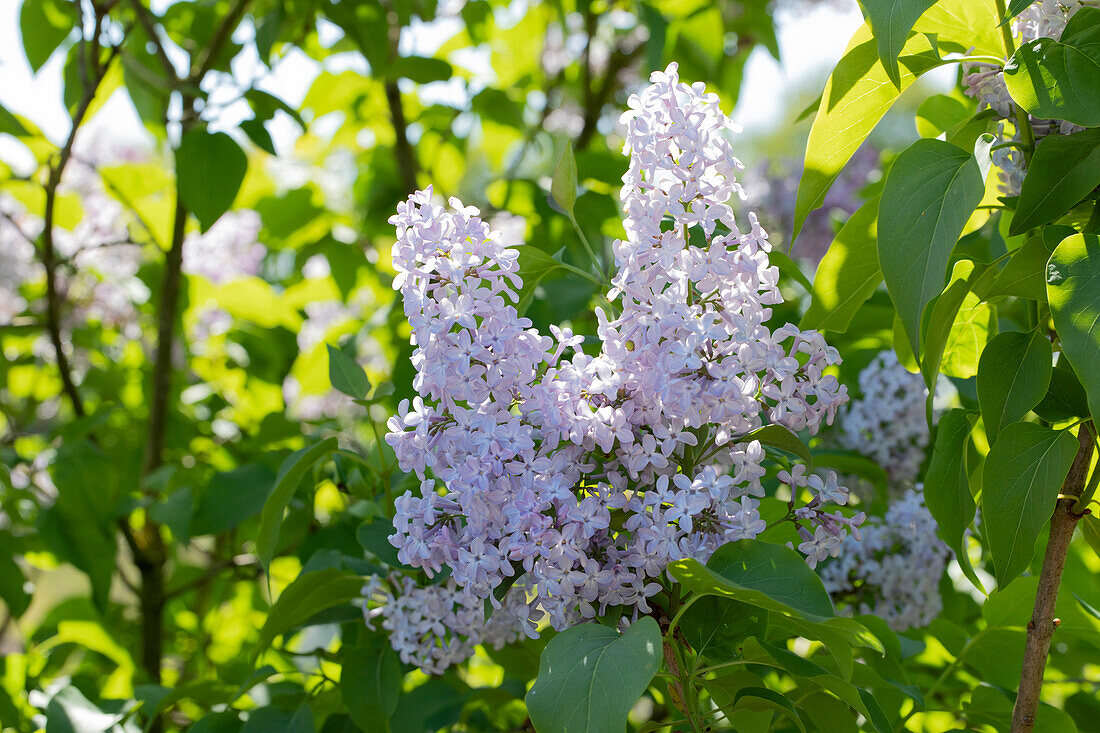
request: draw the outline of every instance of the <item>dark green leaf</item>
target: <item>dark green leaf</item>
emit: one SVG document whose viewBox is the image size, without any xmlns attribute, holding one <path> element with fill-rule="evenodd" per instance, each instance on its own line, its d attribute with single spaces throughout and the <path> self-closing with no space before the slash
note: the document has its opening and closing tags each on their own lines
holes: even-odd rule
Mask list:
<svg viewBox="0 0 1100 733">
<path fill-rule="evenodd" d="M 820 579 L 797 552 L 786 547 L 755 540 L 744 539 L 722 545 L 705 566 L 692 559 L 678 561 L 669 565 L 669 572 L 691 591 L 720 595 L 776 612 L 801 617 L 811 621 L 821 621 L 835 616 L 831 601 Z"/>
<path fill-rule="evenodd" d="M 1069 21 L 1059 40 L 1041 38 L 1022 45 L 1013 55 L 1004 69 L 1004 79 L 1012 98 L 1026 111 L 1037 118 L 1066 120 L 1085 127 L 1100 126 L 1100 96 L 1095 93 L 1100 87 L 1100 8 L 1086 7 L 1081 8 Z"/>
<path fill-rule="evenodd" d="M 924 481 L 924 495 L 927 508 L 937 522 L 940 536 L 955 554 L 960 566 L 974 585 L 981 588 L 981 584 L 971 566 L 966 550 L 964 534 L 974 519 L 976 506 L 969 487 L 969 479 L 966 468 L 966 454 L 972 427 L 970 415 L 963 409 L 952 409 L 938 421 L 933 449 Z"/>
<path fill-rule="evenodd" d="M 1100 129 L 1087 129 L 1071 135 L 1050 135 L 1039 143 L 1029 164 L 1009 230 L 1010 235 L 1018 235 L 1030 229 L 1052 221 L 1067 212 L 1100 184 Z"/>
<path fill-rule="evenodd" d="M 11 615 L 17 618 L 21 616 L 30 604 L 30 597 L 24 587 L 26 581 L 22 571 L 16 561 L 18 555 L 16 541 L 8 532 L 0 532 L 0 598 L 6 606 Z"/>
<path fill-rule="evenodd" d="M 600 733 L 624 730 L 628 714 L 661 666 L 662 654 L 661 630 L 651 617 L 641 617 L 622 635 L 602 625 L 584 624 L 572 627 L 554 637 L 547 645 L 541 657 L 538 677 L 525 698 L 532 723 L 539 733 Z"/>
<path fill-rule="evenodd" d="M 255 119 L 241 121 L 240 127 L 253 143 L 271 155 L 277 155 L 273 140 L 262 121 Z"/>
<path fill-rule="evenodd" d="M 461 714 L 464 697 L 460 691 L 439 679 L 429 679 L 426 683 L 401 696 L 396 710 L 390 722 L 390 732 L 395 733 L 435 733 L 441 728 L 457 722 Z"/>
<path fill-rule="evenodd" d="M 1062 350 L 1084 385 L 1092 416 L 1100 415 L 1100 302 L 1100 236 L 1092 234 L 1078 234 L 1067 238 L 1060 243 L 1049 260 L 1047 272 L 1047 292 L 1054 323 L 1059 336 Z"/>
<path fill-rule="evenodd" d="M 1052 367 L 1052 351 L 1049 339 L 1044 333 L 1011 331 L 1000 334 L 990 341 L 982 353 L 976 383 L 979 404 L 990 444 L 994 443 L 1002 427 L 1021 419 L 1042 400 L 1050 383 Z"/>
<path fill-rule="evenodd" d="M 839 231 L 819 265 L 814 279 L 812 301 L 800 324 L 802 328 L 845 332 L 854 315 L 874 292 L 882 281 L 877 252 L 877 225 L 879 200 L 876 196 L 857 209 Z"/>
<path fill-rule="evenodd" d="M 1010 0 L 1005 16 L 1001 21 L 1001 25 L 1007 23 L 1016 17 L 1024 10 L 1032 4 L 1032 0 Z"/>
<path fill-rule="evenodd" d="M 808 469 L 812 470 L 813 464 L 813 458 L 809 449 L 801 439 L 787 428 L 777 424 L 772 424 L 761 427 L 737 439 L 738 443 L 747 443 L 758 440 L 762 445 L 774 447 L 796 456 L 807 464 Z"/>
<path fill-rule="evenodd" d="M 338 441 L 334 436 L 293 453 L 284 461 L 278 473 L 274 487 L 263 507 L 261 514 L 261 522 L 256 543 L 256 553 L 265 569 L 269 566 L 276 549 L 276 544 L 286 507 L 305 474 L 315 463 L 338 447 Z"/>
<path fill-rule="evenodd" d="M 398 558 L 397 549 L 389 543 L 388 538 L 395 531 L 392 523 L 388 520 L 376 519 L 372 522 L 364 523 L 357 529 L 356 536 L 359 543 L 364 549 L 371 553 L 380 561 L 394 567 L 403 565 Z"/>
<path fill-rule="evenodd" d="M 950 255 L 967 221 L 982 198 L 985 189 L 983 172 L 974 156 L 958 147 L 939 140 L 923 139 L 917 141 L 899 155 L 886 177 L 879 209 L 878 228 L 878 254 L 882 273 L 914 353 L 919 353 L 921 322 L 926 304 L 944 289 Z"/>
<path fill-rule="evenodd" d="M 717 661 L 734 658 L 742 641 L 749 636 L 763 637 L 768 623 L 768 613 L 761 608 L 720 596 L 704 596 L 695 601 L 682 616 L 678 627 L 696 653 Z"/>
<path fill-rule="evenodd" d="M 273 706 L 259 708 L 251 711 L 247 720 L 240 733 L 314 733 L 315 728 L 312 710 L 309 705 L 304 703 L 295 710 L 286 710 Z"/>
<path fill-rule="evenodd" d="M 1030 238 L 1017 250 L 1001 272 L 997 276 L 989 292 L 984 295 L 989 298 L 1004 295 L 1016 296 L 1046 302 L 1046 265 L 1052 250 L 1045 243 L 1042 237 L 1035 236 Z"/>
<path fill-rule="evenodd" d="M 385 730 L 389 718 L 395 712 L 401 691 L 402 674 L 400 660 L 389 644 L 387 637 L 368 637 L 367 642 L 347 647 L 343 659 L 340 688 L 342 698 L 357 725 L 364 731 Z"/>
<path fill-rule="evenodd" d="M 371 384 L 364 370 L 352 355 L 331 345 L 327 345 L 329 361 L 328 367 L 330 380 L 333 387 L 342 393 L 357 399 L 364 399 L 370 391 Z"/>
<path fill-rule="evenodd" d="M 20 120 L 2 105 L 0 105 L 0 133 L 10 134 L 17 137 L 28 136 L 30 133 Z"/>
<path fill-rule="evenodd" d="M 249 464 L 228 472 L 215 474 L 199 499 L 190 526 L 190 535 L 195 536 L 221 533 L 259 514 L 263 508 L 274 479 L 273 471 L 261 464 Z"/>
<path fill-rule="evenodd" d="M 398 59 L 391 64 L 387 70 L 389 79 L 406 78 L 418 84 L 423 84 L 450 79 L 453 74 L 453 68 L 448 62 L 442 59 L 416 56 L 407 56 Z"/>
<path fill-rule="evenodd" d="M 175 157 L 179 194 L 184 204 L 199 220 L 202 230 L 206 231 L 233 203 L 247 170 L 247 157 L 233 138 L 224 132 L 211 133 L 203 129 L 193 129 L 184 136 Z"/>
<path fill-rule="evenodd" d="M 1071 368 L 1061 358 L 1052 371 L 1048 392 L 1034 410 L 1041 418 L 1050 422 L 1056 422 L 1089 416 L 1088 397 L 1083 386 Z"/>
<path fill-rule="evenodd" d="M 1077 440 L 1070 432 L 1052 430 L 1033 423 L 1016 422 L 1004 427 L 985 460 L 982 472 L 982 523 L 992 557 L 998 586 L 1003 587 L 1030 565 L 1037 537 L 1053 512 L 1058 492 L 1077 451 Z"/>
<path fill-rule="evenodd" d="M 876 41 L 879 58 L 885 69 L 887 76 L 896 88 L 900 89 L 901 85 L 898 57 L 915 23 L 926 10 L 934 4 L 936 0 L 863 0 L 862 5 L 865 16 L 870 24 Z"/>
<path fill-rule="evenodd" d="M 284 590 L 269 612 L 260 633 L 258 643 L 252 654 L 252 660 L 257 659 L 276 637 L 293 630 L 319 612 L 360 598 L 364 578 L 333 568 L 302 573 Z"/>
<path fill-rule="evenodd" d="M 64 0 L 24 0 L 20 10 L 20 32 L 25 54 L 32 71 L 37 73 L 58 47 L 74 29 L 78 16 L 75 4 Z"/>
</svg>

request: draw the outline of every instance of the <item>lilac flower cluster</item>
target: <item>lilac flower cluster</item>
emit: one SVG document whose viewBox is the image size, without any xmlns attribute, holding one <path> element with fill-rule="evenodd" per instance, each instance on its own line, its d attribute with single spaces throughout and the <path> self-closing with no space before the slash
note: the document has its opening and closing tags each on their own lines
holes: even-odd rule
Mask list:
<svg viewBox="0 0 1100 733">
<path fill-rule="evenodd" d="M 979 100 L 980 105 L 992 109 L 1000 119 L 997 132 L 999 143 L 1022 140 L 1019 130 L 1015 130 L 1010 134 L 1006 131 L 1005 120 L 1015 119 L 1016 107 L 1008 91 L 1001 66 L 980 62 L 965 66 L 963 82 L 966 94 Z M 1019 14 L 1012 22 L 1013 35 L 1019 45 L 1041 38 L 1058 39 L 1073 15 L 1084 6 L 1100 7 L 1100 0 L 1036 0 Z M 1001 176 L 1001 191 L 1010 196 L 1018 195 L 1024 178 L 1024 161 L 1022 151 L 1016 146 L 995 148 L 991 154 Z M 1083 128 L 1065 121 L 1036 119 L 1028 116 L 1036 141 L 1052 134 L 1068 135 Z"/>
<path fill-rule="evenodd" d="M 441 674 L 449 667 L 470 657 L 478 644 L 490 645 L 498 649 L 522 636 L 523 626 L 520 620 L 526 611 L 526 587 L 521 584 L 514 586 L 506 593 L 500 609 L 487 617 L 484 603 L 463 592 L 452 579 L 433 585 L 420 586 L 407 576 L 395 574 L 384 580 L 375 575 L 370 577 L 362 592 L 365 598 L 364 615 L 369 629 L 378 617 L 382 618 L 381 627 L 389 632 L 391 643 L 404 663 L 412 664 L 429 674 Z"/>
<path fill-rule="evenodd" d="M 840 554 L 821 568 L 820 574 L 827 590 L 852 613 L 878 615 L 897 631 L 926 626 L 942 610 L 942 599 L 937 587 L 949 557 L 949 550 L 937 536 L 937 525 L 924 503 L 921 484 L 890 505 L 884 519 L 872 518 L 861 528 L 861 542 L 851 535 L 845 539 Z"/>
<path fill-rule="evenodd" d="M 257 241 L 261 226 L 260 215 L 254 211 L 246 209 L 228 212 L 222 216 L 204 234 L 192 233 L 184 240 L 182 269 L 185 273 L 203 277 L 216 285 L 243 276 L 256 275 L 266 254 L 266 248 Z"/>
<path fill-rule="evenodd" d="M 860 452 L 873 459 L 887 471 L 893 481 L 908 484 L 916 480 L 929 440 L 925 409 L 928 391 L 920 374 L 908 371 L 899 361 L 893 349 L 880 352 L 860 373 L 858 379 L 861 398 L 852 402 L 841 414 L 839 441 L 843 447 Z M 950 401 L 955 393 L 952 385 L 941 378 L 937 383 L 933 409 L 936 414 Z"/>
<path fill-rule="evenodd" d="M 392 262 L 413 334 L 416 400 L 402 402 L 387 437 L 403 469 L 420 477 L 420 491 L 397 498 L 392 541 L 402 563 L 432 574 L 449 568 L 458 607 L 478 607 L 513 576 L 523 577 L 522 603 L 493 615 L 510 615 L 531 636 L 542 619 L 558 629 L 622 606 L 628 619 L 652 611 L 648 600 L 662 589 L 658 581 L 669 562 L 689 557 L 704 561 L 724 542 L 756 536 L 766 528 L 758 510 L 765 470 L 763 445 L 748 434 L 768 423 L 813 433 L 831 421 L 848 394 L 828 370 L 841 360 L 820 334 L 785 325 L 769 330 L 770 307 L 782 301 L 766 235 L 752 212 L 742 233 L 727 202 L 741 191 L 729 135 L 736 128 L 702 84 L 683 84 L 672 65 L 631 101 L 622 118 L 630 164 L 621 194 L 626 238 L 613 244 L 616 271 L 607 298 L 621 309 L 618 314 L 596 310 L 600 351 L 594 356 L 579 349 L 583 339 L 564 326 L 544 336 L 516 312 L 519 255 L 470 208 L 452 198 L 449 209 L 433 203 L 431 189 L 415 193 L 398 207 Z M 807 476 L 799 466 L 781 476 L 795 499 L 809 497 L 794 517 L 807 536 L 801 548 L 813 563 L 840 551 L 841 537 L 861 519 L 830 511 L 849 498 L 834 476 Z M 424 636 L 394 636 L 395 647 L 415 658 Z M 395 627 L 399 617 L 432 618 L 416 601 L 389 617 Z M 400 598 L 419 598 L 411 587 L 401 589 Z"/>
</svg>

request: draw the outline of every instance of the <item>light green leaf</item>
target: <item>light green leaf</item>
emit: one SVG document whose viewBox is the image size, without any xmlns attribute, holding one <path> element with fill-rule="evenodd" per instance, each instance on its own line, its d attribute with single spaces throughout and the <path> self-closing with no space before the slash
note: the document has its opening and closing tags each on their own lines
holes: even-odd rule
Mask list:
<svg viewBox="0 0 1100 733">
<path fill-rule="evenodd" d="M 990 341 L 981 355 L 976 383 L 978 399 L 989 442 L 994 444 L 1002 427 L 1021 419 L 1042 400 L 1050 383 L 1052 367 L 1052 350 L 1048 337 L 1042 332 L 1022 332 L 1013 331 L 1000 334 Z"/>
<path fill-rule="evenodd" d="M 1085 127 L 1100 126 L 1100 96 L 1095 91 L 1100 88 L 1100 8 L 1085 6 L 1070 19 L 1059 41 L 1048 38 L 1040 38 L 1023 45 L 1015 52 L 1004 69 L 1004 79 L 1012 98 L 1026 111 L 1037 118 L 1066 120 Z"/>
<path fill-rule="evenodd" d="M 969 103 L 958 97 L 944 94 L 937 94 L 925 99 L 918 107 L 915 120 L 918 133 L 921 137 L 927 137 L 936 138 L 973 117 L 974 111 L 973 102 Z"/>
<path fill-rule="evenodd" d="M 920 139 L 900 154 L 887 175 L 879 208 L 878 231 L 878 248 L 880 268 L 914 353 L 919 353 L 921 320 L 926 304 L 944 289 L 950 255 L 967 221 L 983 197 L 985 186 L 979 163 L 974 156 L 958 147 L 939 140 Z"/>
<path fill-rule="evenodd" d="M 915 23 L 937 0 L 863 0 L 862 5 L 865 16 L 870 24 L 877 44 L 878 55 L 888 77 L 894 85 L 900 89 L 901 84 L 898 57 Z"/>
<path fill-rule="evenodd" d="M 577 188 L 578 184 L 577 169 L 572 144 L 568 142 L 553 176 L 551 187 L 551 194 L 554 200 L 563 211 L 572 217 L 577 196 Z"/>
<path fill-rule="evenodd" d="M 846 331 L 854 315 L 874 292 L 882 281 L 877 252 L 877 228 L 879 198 L 875 196 L 857 209 L 839 231 L 819 265 L 814 279 L 811 304 L 801 320 L 800 328 L 817 330 Z"/>
<path fill-rule="evenodd" d="M 276 549 L 276 545 L 285 510 L 292 496 L 305 474 L 317 461 L 337 449 L 338 445 L 337 437 L 329 437 L 313 445 L 299 450 L 287 457 L 280 468 L 273 489 L 263 507 L 261 514 L 261 522 L 256 543 L 256 553 L 265 569 L 269 566 Z"/>
<path fill-rule="evenodd" d="M 939 50 L 963 53 L 984 54 L 1004 58 L 1007 54 L 1003 36 L 997 24 L 1000 19 L 995 0 L 938 0 L 914 25 L 914 32 L 935 36 Z"/>
<path fill-rule="evenodd" d="M 206 232 L 233 203 L 247 170 L 247 157 L 232 137 L 223 132 L 211 133 L 203 129 L 193 129 L 184 136 L 175 155 L 179 194 L 184 204 L 199 220 L 202 230 Z"/>
<path fill-rule="evenodd" d="M 570 628 L 551 639 L 542 653 L 538 677 L 526 696 L 527 709 L 537 733 L 610 733 L 625 729 L 628 714 L 661 666 L 662 641 L 660 628 L 651 617 L 641 617 L 621 636 L 614 630 L 598 624 L 583 624 Z"/>
<path fill-rule="evenodd" d="M 1093 234 L 1078 234 L 1067 238 L 1058 245 L 1048 262 L 1047 275 L 1047 292 L 1054 323 L 1060 339 L 1062 351 L 1082 381 L 1093 417 L 1100 415 L 1100 236 Z"/>
<path fill-rule="evenodd" d="M 823 203 L 825 195 L 844 167 L 868 135 L 905 89 L 922 73 L 943 63 L 934 56 L 932 47 L 925 35 L 915 35 L 905 43 L 900 61 L 900 88 L 891 83 L 881 62 L 869 25 L 865 24 L 853 36 L 844 55 L 834 69 L 827 83 L 809 135 L 804 168 L 797 195 L 793 237 L 797 237 L 807 215 Z"/>
<path fill-rule="evenodd" d="M 258 642 L 251 659 L 255 661 L 277 636 L 294 630 L 320 611 L 350 602 L 360 597 L 364 581 L 362 577 L 334 568 L 302 573 L 284 590 L 270 610 L 260 633 Z"/>
<path fill-rule="evenodd" d="M 329 344 L 327 345 L 329 369 L 329 377 L 333 387 L 342 393 L 357 399 L 365 399 L 371 388 L 371 384 L 364 370 L 352 355 Z"/>
<path fill-rule="evenodd" d="M 982 471 L 982 510 L 983 526 L 992 556 L 998 586 L 1003 587 L 1028 567 L 1032 558 L 1036 539 L 1053 512 L 1059 489 L 1077 452 L 1077 439 L 1069 431 L 1055 431 L 1033 423 L 1017 422 L 1004 427 L 985 460 Z"/>
<path fill-rule="evenodd" d="M 791 615 L 813 621 L 822 621 L 835 615 L 830 598 L 817 574 L 813 572 L 799 554 L 790 548 L 761 541 L 744 539 L 722 545 L 714 554 L 705 566 L 691 558 L 669 564 L 669 572 L 686 587 L 694 592 L 721 595 L 782 614 Z"/>
<path fill-rule="evenodd" d="M 1009 230 L 1010 237 L 1055 220 L 1083 199 L 1100 184 L 1100 129 L 1087 129 L 1071 135 L 1050 135 L 1039 143 L 1029 164 Z"/>
<path fill-rule="evenodd" d="M 25 54 L 32 71 L 37 73 L 55 51 L 74 29 L 78 16 L 75 4 L 63 0 L 24 0 L 19 13 L 20 32 Z"/>
<path fill-rule="evenodd" d="M 696 599 L 681 618 L 678 627 L 696 653 L 718 661 L 735 657 L 742 641 L 749 636 L 762 637 L 768 625 L 768 614 L 763 609 L 725 597 L 709 595 Z"/>
</svg>

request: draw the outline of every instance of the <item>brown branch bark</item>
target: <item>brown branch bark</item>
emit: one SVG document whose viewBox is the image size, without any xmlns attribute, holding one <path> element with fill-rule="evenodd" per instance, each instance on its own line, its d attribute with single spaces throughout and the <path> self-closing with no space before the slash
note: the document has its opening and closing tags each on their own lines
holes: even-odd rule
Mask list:
<svg viewBox="0 0 1100 733">
<path fill-rule="evenodd" d="M 1050 533 L 1039 581 L 1033 613 L 1028 625 L 1021 679 L 1012 717 L 1012 733 L 1029 733 L 1034 728 L 1049 649 L 1055 628 L 1054 615 L 1063 569 L 1072 535 L 1080 517 L 1073 509 L 1084 488 L 1093 452 L 1094 434 L 1087 422 L 1078 429 L 1079 449 L 1067 475 L 1051 521 Z"/>
<path fill-rule="evenodd" d="M 394 152 L 402 187 L 406 195 L 417 190 L 417 179 L 418 167 L 415 154 L 408 139 L 407 130 L 408 125 L 403 109 L 401 93 L 396 79 L 387 79 L 384 84 L 385 94 L 395 135 Z M 391 64 L 398 58 L 401 27 L 397 14 L 386 1 L 383 5 L 386 10 L 387 34 L 387 58 Z"/>
</svg>

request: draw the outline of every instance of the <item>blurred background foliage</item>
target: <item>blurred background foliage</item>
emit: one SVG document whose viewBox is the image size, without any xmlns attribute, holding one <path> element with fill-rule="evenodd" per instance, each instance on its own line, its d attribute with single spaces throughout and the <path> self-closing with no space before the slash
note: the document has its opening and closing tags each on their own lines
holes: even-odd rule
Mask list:
<svg viewBox="0 0 1100 733">
<path fill-rule="evenodd" d="M 569 221 L 549 201 L 550 178 L 567 144 L 573 145 L 582 186 L 575 217 L 605 258 L 621 229 L 616 195 L 626 164 L 616 123 L 629 95 L 656 69 L 676 60 L 683 78 L 705 82 L 728 110 L 737 106 L 750 56 L 781 56 L 776 23 L 824 11 L 807 0 L 584 2 L 336 0 L 202 0 L 147 4 L 145 0 L 23 0 L 15 14 L 22 49 L 5 49 L 4 65 L 29 64 L 35 85 L 59 91 L 68 118 L 55 125 L 0 106 L 0 707 L 4 731 L 176 730 L 231 731 L 371 731 L 374 719 L 400 733 L 458 725 L 464 730 L 516 730 L 525 725 L 524 682 L 535 674 L 539 641 L 478 655 L 464 669 L 430 681 L 408 668 L 404 688 L 357 699 L 348 686 L 377 684 L 381 666 L 398 664 L 338 587 L 313 589 L 332 603 L 316 614 L 271 616 L 272 602 L 303 571 L 371 571 L 363 549 L 383 560 L 386 517 L 405 480 L 380 436 L 399 402 L 413 395 L 408 325 L 390 286 L 391 213 L 412 189 L 425 186 L 479 208 L 507 238 L 556 258 L 525 271 L 534 326 L 568 323 L 579 333 L 594 334 L 595 286 L 566 267 L 588 268 L 588 256 Z M 799 114 L 818 95 L 818 77 L 777 101 L 758 94 L 747 103 L 779 108 L 774 120 L 745 138 L 746 188 L 778 244 L 788 237 L 806 122 Z M 842 222 L 876 186 L 893 150 L 915 137 L 911 109 L 898 106 L 812 221 L 795 252 L 809 273 Z M 967 636 L 980 612 L 972 599 L 945 586 L 944 648 L 928 647 L 930 678 L 966 643 L 989 646 L 971 658 L 988 681 L 1011 687 L 1014 674 L 996 661 L 1013 638 Z M 866 322 L 846 339 L 845 382 L 891 341 L 893 310 L 881 292 L 856 317 Z M 290 491 L 267 575 L 256 556 L 262 509 L 280 487 Z M 293 482 L 280 467 L 296 450 L 335 435 L 343 450 Z M 358 402 L 334 389 L 330 370 L 343 359 L 362 366 L 371 385 Z M 806 295 L 794 277 L 784 277 L 789 303 L 775 317 L 794 321 Z M 141 129 L 116 128 L 121 104 Z M 1074 555 L 1066 575 L 1089 571 Z"/>
</svg>

